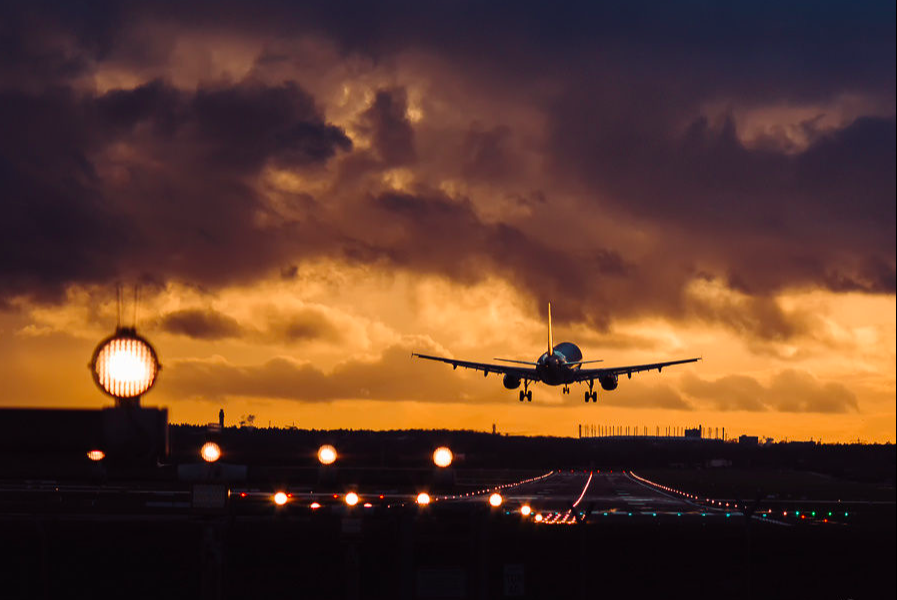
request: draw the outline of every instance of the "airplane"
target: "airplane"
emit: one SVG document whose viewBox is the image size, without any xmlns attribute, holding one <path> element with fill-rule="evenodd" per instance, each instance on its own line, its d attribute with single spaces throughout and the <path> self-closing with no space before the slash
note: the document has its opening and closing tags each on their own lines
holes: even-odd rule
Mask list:
<svg viewBox="0 0 897 600">
<path fill-rule="evenodd" d="M 619 376 L 625 373 L 630 380 L 633 373 L 657 369 L 659 373 L 664 367 L 700 361 L 702 358 L 695 358 L 638 365 L 606 368 L 581 368 L 586 364 L 602 362 L 602 360 L 584 361 L 581 350 L 572 342 L 563 342 L 554 346 L 552 337 L 551 304 L 548 303 L 548 342 L 547 351 L 535 362 L 498 358 L 493 360 L 512 363 L 516 366 L 511 366 L 458 360 L 416 353 L 412 353 L 412 357 L 444 362 L 452 365 L 454 370 L 460 367 L 483 371 L 485 378 L 490 373 L 503 374 L 503 386 L 508 389 L 517 389 L 523 383 L 523 389 L 519 393 L 519 401 L 532 401 L 532 391 L 528 389 L 530 382 L 539 382 L 554 386 L 562 385 L 564 394 L 570 394 L 570 384 L 588 382 L 589 390 L 584 393 L 584 402 L 597 402 L 597 392 L 593 388 L 596 379 L 604 390 L 611 391 L 617 388 Z"/>
</svg>

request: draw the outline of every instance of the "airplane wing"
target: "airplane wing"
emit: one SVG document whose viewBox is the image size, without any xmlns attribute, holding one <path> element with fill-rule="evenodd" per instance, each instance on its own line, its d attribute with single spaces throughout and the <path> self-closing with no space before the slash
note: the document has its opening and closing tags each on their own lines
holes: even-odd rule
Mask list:
<svg viewBox="0 0 897 600">
<path fill-rule="evenodd" d="M 576 370 L 574 381 L 586 381 L 608 375 L 624 375 L 631 376 L 632 373 L 655 370 L 660 372 L 662 368 L 669 366 L 695 362 L 702 360 L 700 357 L 680 360 L 645 364 L 606 368 L 582 369 Z"/>
<path fill-rule="evenodd" d="M 454 369 L 460 367 L 482 371 L 486 377 L 489 373 L 503 374 L 510 374 L 521 379 L 533 381 L 538 379 L 535 368 L 527 368 L 518 366 L 504 365 L 457 360 L 448 358 L 412 353 L 412 357 L 443 362 L 452 365 Z"/>
</svg>

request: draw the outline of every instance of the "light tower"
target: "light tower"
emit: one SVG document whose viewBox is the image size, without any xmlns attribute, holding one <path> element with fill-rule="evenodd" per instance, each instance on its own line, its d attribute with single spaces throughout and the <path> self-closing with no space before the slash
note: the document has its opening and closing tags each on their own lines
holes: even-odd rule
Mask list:
<svg viewBox="0 0 897 600">
<path fill-rule="evenodd" d="M 158 357 L 152 345 L 136 332 L 136 328 L 119 326 L 113 334 L 100 342 L 96 348 L 89 364 L 96 385 L 105 393 L 115 398 L 117 407 L 132 408 L 139 408 L 141 396 L 153 387 L 161 367 Z"/>
</svg>

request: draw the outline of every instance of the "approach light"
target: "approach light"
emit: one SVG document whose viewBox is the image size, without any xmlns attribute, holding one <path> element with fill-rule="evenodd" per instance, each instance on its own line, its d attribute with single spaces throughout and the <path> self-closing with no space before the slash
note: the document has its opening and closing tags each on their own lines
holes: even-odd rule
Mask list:
<svg viewBox="0 0 897 600">
<path fill-rule="evenodd" d="M 423 492 L 417 495 L 416 501 L 418 505 L 425 506 L 431 503 L 431 497 L 427 493 Z"/>
<path fill-rule="evenodd" d="M 320 508 L 321 508 L 321 504 L 317 502 L 313 502 L 309 505 L 312 510 L 316 510 Z"/>
<path fill-rule="evenodd" d="M 212 463 L 217 461 L 221 456 L 221 449 L 219 445 L 214 442 L 206 442 L 202 447 L 200 451 L 201 458 L 207 462 Z"/>
<path fill-rule="evenodd" d="M 161 366 L 155 351 L 148 341 L 137 334 L 135 328 L 118 328 L 114 334 L 101 342 L 95 350 L 89 366 L 92 372 L 95 383 L 107 394 L 119 400 L 137 399 L 153 386 Z"/>
<path fill-rule="evenodd" d="M 337 451 L 332 445 L 326 444 L 318 448 L 317 456 L 320 463 L 324 465 L 331 465 L 337 460 Z"/>
<path fill-rule="evenodd" d="M 288 497 L 286 493 L 282 492 L 278 492 L 274 494 L 273 499 L 276 505 L 281 506 L 285 505 L 288 501 Z"/>
<path fill-rule="evenodd" d="M 453 452 L 447 447 L 443 446 L 436 449 L 433 454 L 433 461 L 435 465 L 441 468 L 445 468 L 451 465 L 453 461 Z"/>
<path fill-rule="evenodd" d="M 354 506 L 358 504 L 359 500 L 359 496 L 354 492 L 349 492 L 345 497 L 345 503 L 349 506 Z"/>
<path fill-rule="evenodd" d="M 537 522 L 542 522 L 544 517 L 543 516 L 541 513 L 535 515 L 534 520 Z"/>
<path fill-rule="evenodd" d="M 521 516 L 522 515 L 526 517 L 529 516 L 532 512 L 532 508 L 528 505 L 523 505 L 520 509 Z"/>
<path fill-rule="evenodd" d="M 105 454 L 102 450 L 94 449 L 95 450 L 90 450 L 87 454 L 88 459 L 95 462 L 103 460 L 105 458 Z"/>
<path fill-rule="evenodd" d="M 489 504 L 493 507 L 498 507 L 502 504 L 503 500 L 502 495 L 496 492 L 492 494 L 489 498 Z"/>
</svg>

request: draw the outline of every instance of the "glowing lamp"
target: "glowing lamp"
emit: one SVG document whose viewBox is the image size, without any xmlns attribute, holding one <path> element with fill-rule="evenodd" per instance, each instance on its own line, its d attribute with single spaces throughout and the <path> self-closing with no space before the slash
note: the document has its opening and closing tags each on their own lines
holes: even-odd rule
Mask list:
<svg viewBox="0 0 897 600">
<path fill-rule="evenodd" d="M 158 358 L 153 347 L 132 328 L 118 328 L 114 334 L 101 342 L 95 350 L 90 365 L 95 382 L 105 393 L 119 400 L 137 399 L 152 387 L 161 368 Z"/>
<path fill-rule="evenodd" d="M 528 505 L 523 505 L 520 509 L 520 513 L 524 516 L 529 516 L 532 512 L 532 508 Z"/>
<path fill-rule="evenodd" d="M 87 455 L 88 459 L 95 462 L 103 460 L 105 457 L 105 453 L 101 450 L 95 449 L 88 452 Z"/>
<path fill-rule="evenodd" d="M 335 448 L 331 445 L 326 444 L 321 446 L 318 450 L 317 456 L 320 463 L 324 465 L 328 465 L 332 464 L 336 461 L 337 457 L 337 453 Z"/>
<path fill-rule="evenodd" d="M 312 502 L 310 506 L 311 509 L 314 510 L 321 508 L 321 504 L 317 502 Z"/>
<path fill-rule="evenodd" d="M 288 501 L 288 497 L 286 493 L 282 492 L 278 492 L 274 494 L 273 499 L 276 505 L 281 506 L 285 505 Z"/>
<path fill-rule="evenodd" d="M 418 505 L 424 506 L 430 504 L 431 500 L 430 496 L 427 493 L 423 492 L 417 495 L 416 501 Z"/>
<path fill-rule="evenodd" d="M 359 496 L 354 492 L 349 492 L 345 497 L 345 501 L 348 506 L 354 506 L 358 504 L 359 500 Z"/>
<path fill-rule="evenodd" d="M 435 465 L 441 468 L 445 468 L 451 465 L 453 460 L 453 452 L 447 447 L 443 446 L 436 449 L 433 454 L 433 461 Z"/>
<path fill-rule="evenodd" d="M 211 442 L 206 442 L 202 447 L 200 451 L 201 458 L 207 462 L 212 463 L 218 460 L 221 456 L 221 450 L 218 444 Z"/>
<path fill-rule="evenodd" d="M 543 515 L 541 514 L 536 514 L 534 518 L 535 521 L 538 522 L 542 522 L 543 520 Z"/>
<path fill-rule="evenodd" d="M 493 507 L 498 507 L 502 504 L 503 500 L 502 495 L 496 492 L 492 494 L 489 498 L 489 504 Z"/>
</svg>

